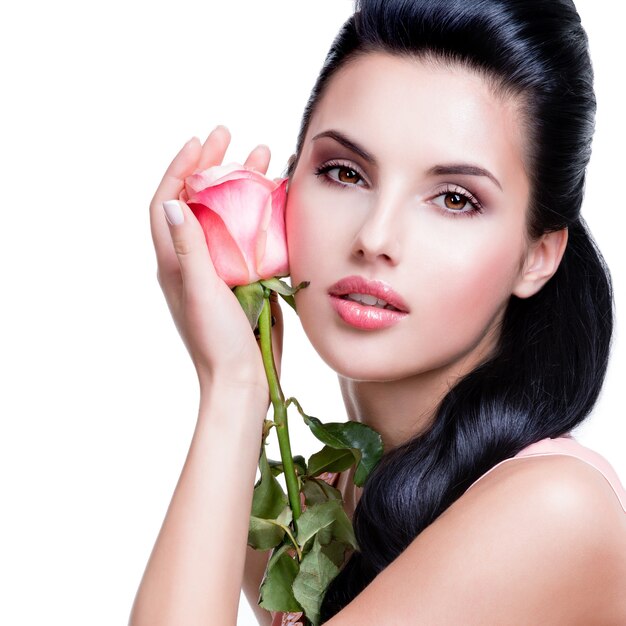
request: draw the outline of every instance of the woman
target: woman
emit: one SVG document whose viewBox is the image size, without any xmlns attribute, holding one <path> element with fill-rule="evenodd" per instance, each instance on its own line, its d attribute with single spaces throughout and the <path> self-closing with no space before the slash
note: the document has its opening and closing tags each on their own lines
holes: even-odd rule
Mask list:
<svg viewBox="0 0 626 626">
<path fill-rule="evenodd" d="M 334 43 L 307 106 L 288 176 L 287 230 L 292 281 L 312 281 L 296 298 L 300 320 L 313 346 L 338 375 L 349 418 L 365 422 L 382 434 L 387 453 L 361 490 L 354 487 L 349 473 L 334 477 L 353 521 L 361 550 L 353 554 L 326 593 L 321 613 L 328 624 L 626 624 L 626 493 L 607 461 L 567 435 L 588 416 L 599 394 L 606 369 L 612 329 L 612 297 L 609 274 L 580 214 L 596 106 L 586 38 L 571 0 L 504 1 L 362 0 Z M 241 585 L 254 604 L 267 556 L 245 548 L 249 509 L 268 391 L 258 349 L 235 297 L 214 273 L 202 234 L 188 207 L 177 198 L 186 174 L 221 162 L 231 137 L 219 126 L 202 146 L 192 139 L 173 160 L 150 206 L 161 288 L 198 372 L 201 394 L 198 421 L 187 460 L 137 595 L 131 624 L 235 624 Z M 266 172 L 270 153 L 263 146 L 251 151 L 245 165 Z M 299 616 L 270 615 L 257 607 L 259 624 L 295 623 Z M 280 355 L 281 318 L 276 304 L 275 348 Z M 233 476 L 225 493 L 220 476 Z"/>
</svg>

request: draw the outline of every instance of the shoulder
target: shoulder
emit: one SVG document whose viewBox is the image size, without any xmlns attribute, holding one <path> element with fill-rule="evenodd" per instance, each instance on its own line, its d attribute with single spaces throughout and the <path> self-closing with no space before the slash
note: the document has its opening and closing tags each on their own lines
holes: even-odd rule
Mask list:
<svg viewBox="0 0 626 626">
<path fill-rule="evenodd" d="M 552 566 L 541 568 L 548 584 L 550 577 L 562 581 L 562 589 L 567 585 L 578 586 L 587 590 L 586 596 L 592 601 L 612 592 L 606 582 L 611 574 L 616 584 L 615 591 L 626 588 L 626 516 L 617 495 L 608 481 L 600 471 L 580 458 L 563 454 L 551 454 L 543 456 L 514 458 L 502 464 L 446 511 L 453 525 L 459 525 L 464 518 L 473 526 L 483 524 L 486 515 L 491 529 L 503 544 L 512 550 L 521 564 L 533 565 L 542 553 L 546 559 L 553 559 Z M 528 543 L 509 541 L 506 537 L 507 529 L 514 529 L 527 539 Z"/>
<path fill-rule="evenodd" d="M 368 613 L 386 617 L 388 623 L 400 622 L 405 615 L 417 616 L 416 623 L 440 624 L 461 623 L 468 625 L 490 623 L 541 624 L 599 624 L 626 623 L 626 601 L 622 595 L 626 584 L 626 518 L 616 495 L 601 473 L 577 457 L 561 455 L 515 458 L 499 466 L 452 505 L 432 524 L 347 607 L 329 624 L 368 623 Z"/>
<path fill-rule="evenodd" d="M 587 462 L 571 455 L 551 454 L 543 456 L 513 458 L 498 467 L 445 512 L 447 530 L 456 535 L 465 527 L 484 549 L 490 544 L 508 558 L 529 599 L 535 598 L 540 601 L 545 590 L 551 590 L 552 597 L 543 599 L 554 607 L 563 601 L 577 617 L 585 612 L 597 617 L 600 610 L 617 611 L 626 624 L 626 599 L 622 596 L 626 584 L 626 516 L 615 492 L 601 472 Z M 497 564 L 500 557 L 494 557 L 493 563 Z"/>
<path fill-rule="evenodd" d="M 507 510 L 515 511 L 527 500 L 531 500 L 540 507 L 536 514 L 547 515 L 553 518 L 575 513 L 581 521 L 590 517 L 594 518 L 597 525 L 602 522 L 622 524 L 626 522 L 619 499 L 612 486 L 603 474 L 591 464 L 577 457 L 566 454 L 549 454 L 541 456 L 527 456 L 509 459 L 488 473 L 457 501 L 456 506 L 481 505 L 486 499 L 495 500 Z M 605 514 L 598 519 L 600 510 Z"/>
</svg>

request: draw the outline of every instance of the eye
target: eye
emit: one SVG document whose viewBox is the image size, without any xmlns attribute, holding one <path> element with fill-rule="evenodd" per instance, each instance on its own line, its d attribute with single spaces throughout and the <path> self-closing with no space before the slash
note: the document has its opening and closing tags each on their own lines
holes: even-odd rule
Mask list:
<svg viewBox="0 0 626 626">
<path fill-rule="evenodd" d="M 335 184 L 341 186 L 358 186 L 358 182 L 366 183 L 360 173 L 354 168 L 345 164 L 337 162 L 329 162 L 315 170 L 315 175 L 322 178 L 321 179 L 329 184 Z"/>
<path fill-rule="evenodd" d="M 483 212 L 483 208 L 480 202 L 469 192 L 461 188 L 454 186 L 448 186 L 438 193 L 432 200 L 435 205 L 438 206 L 445 215 L 453 217 L 457 217 L 461 215 L 474 216 Z"/>
</svg>

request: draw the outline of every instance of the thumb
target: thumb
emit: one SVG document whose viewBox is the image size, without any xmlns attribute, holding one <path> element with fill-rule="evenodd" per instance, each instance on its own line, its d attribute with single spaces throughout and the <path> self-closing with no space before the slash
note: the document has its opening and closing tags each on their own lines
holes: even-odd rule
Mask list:
<svg viewBox="0 0 626 626">
<path fill-rule="evenodd" d="M 218 278 L 210 256 L 204 233 L 200 224 L 188 205 L 180 200 L 169 200 L 163 202 L 163 208 L 168 225 L 174 249 L 178 259 L 184 284 L 187 290 L 197 288 L 203 291 Z"/>
</svg>

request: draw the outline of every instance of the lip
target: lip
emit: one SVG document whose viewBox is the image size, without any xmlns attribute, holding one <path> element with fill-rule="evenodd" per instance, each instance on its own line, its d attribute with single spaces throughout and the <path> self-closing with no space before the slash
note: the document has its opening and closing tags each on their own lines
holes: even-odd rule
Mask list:
<svg viewBox="0 0 626 626">
<path fill-rule="evenodd" d="M 339 297 L 351 293 L 358 293 L 371 295 L 379 299 L 383 300 L 403 313 L 410 312 L 408 306 L 399 294 L 394 291 L 387 283 L 377 280 L 368 280 L 360 276 L 352 275 L 341 279 L 330 287 L 328 293 L 332 296 Z M 388 309 L 378 309 L 376 310 L 391 311 Z"/>
<path fill-rule="evenodd" d="M 335 283 L 329 290 L 331 304 L 340 318 L 350 326 L 364 330 L 375 330 L 385 328 L 396 324 L 408 315 L 408 307 L 399 295 L 392 290 L 390 286 L 381 281 L 370 281 L 358 276 L 349 276 Z M 359 293 L 371 295 L 384 300 L 399 310 L 386 309 L 368 305 L 340 297 L 349 293 Z"/>
</svg>

